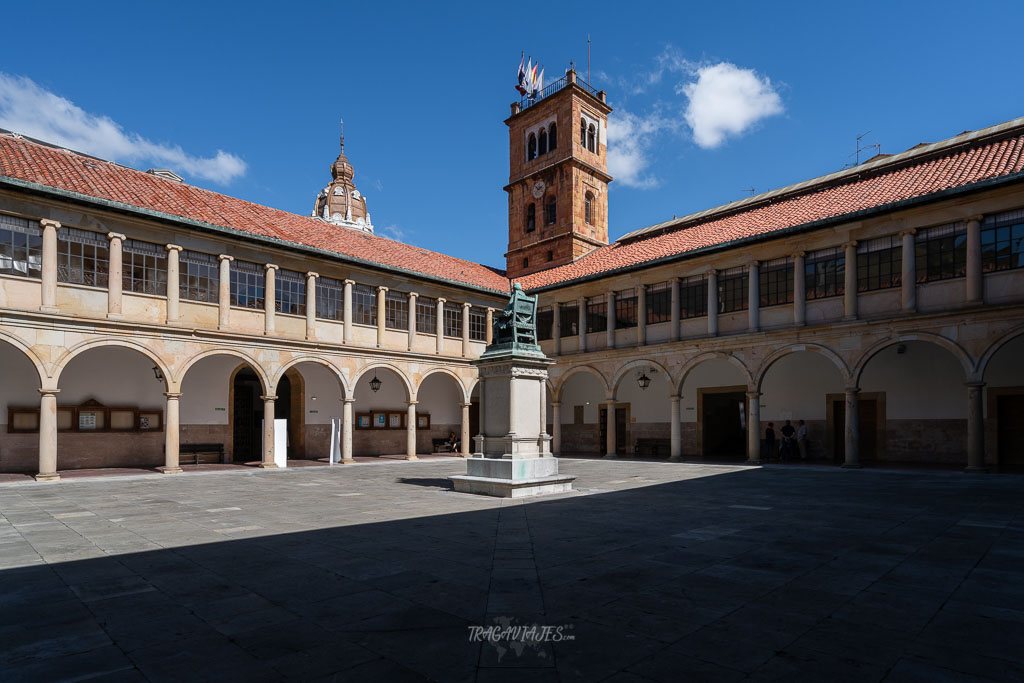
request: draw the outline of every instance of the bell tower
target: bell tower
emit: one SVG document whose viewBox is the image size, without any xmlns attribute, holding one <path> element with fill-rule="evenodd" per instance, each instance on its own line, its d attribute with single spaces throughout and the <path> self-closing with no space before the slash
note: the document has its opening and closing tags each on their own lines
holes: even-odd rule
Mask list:
<svg viewBox="0 0 1024 683">
<path fill-rule="evenodd" d="M 606 93 L 592 88 L 570 68 L 564 76 L 545 88 L 542 97 L 536 101 L 526 100 L 511 105 L 511 116 L 505 121 L 510 135 L 510 178 L 506 187 L 509 203 L 509 234 L 506 269 L 510 279 L 574 261 L 594 249 L 608 244 L 607 188 L 612 179 L 607 172 L 607 116 L 612 110 L 606 103 Z"/>
</svg>

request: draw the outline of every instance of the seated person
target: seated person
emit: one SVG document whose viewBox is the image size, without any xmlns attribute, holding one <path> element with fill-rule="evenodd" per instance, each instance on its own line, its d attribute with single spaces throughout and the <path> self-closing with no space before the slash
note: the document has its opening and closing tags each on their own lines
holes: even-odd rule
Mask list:
<svg viewBox="0 0 1024 683">
<path fill-rule="evenodd" d="M 453 453 L 458 451 L 459 447 L 459 443 L 457 438 L 454 432 L 450 432 L 449 436 L 446 443 L 448 447 L 448 451 Z"/>
</svg>

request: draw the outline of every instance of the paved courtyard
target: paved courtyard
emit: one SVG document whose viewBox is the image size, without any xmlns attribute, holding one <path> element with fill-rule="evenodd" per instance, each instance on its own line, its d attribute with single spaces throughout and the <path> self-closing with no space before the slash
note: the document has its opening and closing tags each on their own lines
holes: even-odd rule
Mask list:
<svg viewBox="0 0 1024 683">
<path fill-rule="evenodd" d="M 24 483 L 0 485 L 0 667 L 4 680 L 386 680 L 499 681 L 872 680 L 1024 680 L 1024 477 L 797 467 L 754 468 L 645 462 L 563 461 L 563 470 L 578 475 L 578 492 L 518 503 L 451 492 L 445 476 L 465 471 L 461 460 L 445 460 L 183 475 L 82 479 L 51 484 Z"/>
</svg>

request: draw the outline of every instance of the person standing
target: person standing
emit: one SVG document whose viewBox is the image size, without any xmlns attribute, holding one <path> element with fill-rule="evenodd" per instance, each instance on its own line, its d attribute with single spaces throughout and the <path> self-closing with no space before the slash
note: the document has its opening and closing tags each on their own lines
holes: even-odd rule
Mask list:
<svg viewBox="0 0 1024 683">
<path fill-rule="evenodd" d="M 796 430 L 792 425 L 790 420 L 786 420 L 784 425 L 781 430 L 782 437 L 782 441 L 779 453 L 779 461 L 784 463 L 787 457 L 792 459 L 795 445 L 794 440 Z"/>
<path fill-rule="evenodd" d="M 763 459 L 765 464 L 769 463 L 771 460 L 775 445 L 775 434 L 773 422 L 769 422 L 765 432 L 765 437 Z"/>
<path fill-rule="evenodd" d="M 797 444 L 800 457 L 802 461 L 807 459 L 807 427 L 804 420 L 799 420 L 799 427 L 797 431 Z"/>
</svg>

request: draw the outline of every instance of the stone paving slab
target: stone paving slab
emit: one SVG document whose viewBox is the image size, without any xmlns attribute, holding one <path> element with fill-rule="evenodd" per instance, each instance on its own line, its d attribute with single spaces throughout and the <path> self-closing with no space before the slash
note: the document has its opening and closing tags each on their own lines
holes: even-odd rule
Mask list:
<svg viewBox="0 0 1024 683">
<path fill-rule="evenodd" d="M 239 469 L 172 476 L 141 475 L 0 484 L 0 666 L 4 681 L 96 680 L 681 681 L 779 680 L 896 681 L 1022 680 L 1024 668 L 1024 476 L 1000 475 L 619 461 L 565 460 L 561 469 L 578 477 L 577 492 L 527 500 L 501 500 L 453 492 L 446 476 L 464 472 L 462 460 L 444 458 L 415 462 L 380 462 L 269 471 Z"/>
</svg>

